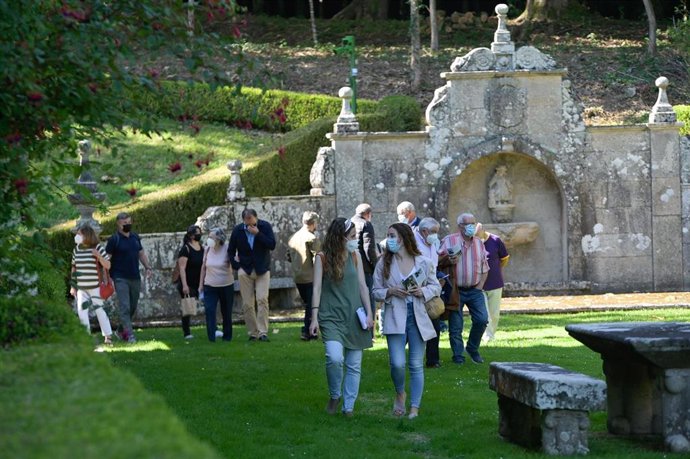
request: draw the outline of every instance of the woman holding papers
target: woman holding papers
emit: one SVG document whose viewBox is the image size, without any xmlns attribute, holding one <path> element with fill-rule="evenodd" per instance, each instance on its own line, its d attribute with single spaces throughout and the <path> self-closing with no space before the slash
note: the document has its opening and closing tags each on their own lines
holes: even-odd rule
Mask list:
<svg viewBox="0 0 690 459">
<path fill-rule="evenodd" d="M 370 330 L 373 326 L 373 320 L 368 289 L 366 285 L 359 252 L 355 226 L 349 219 L 337 218 L 331 222 L 323 243 L 323 252 L 318 253 L 314 261 L 313 291 L 311 324 L 309 330 L 312 336 L 316 336 L 319 330 L 325 345 L 326 361 L 326 369 L 330 398 L 326 409 L 329 414 L 336 414 L 341 398 L 341 390 L 343 398 L 342 411 L 345 416 L 352 416 L 355 402 L 358 395 L 363 349 L 372 347 L 372 335 Z M 362 319 L 358 318 L 357 310 L 363 306 Z M 346 373 L 343 379 L 343 367 Z"/>
<path fill-rule="evenodd" d="M 388 228 L 384 255 L 377 264 L 374 275 L 373 294 L 376 300 L 384 301 L 384 318 L 383 333 L 387 339 L 392 380 L 396 391 L 393 413 L 396 416 L 404 416 L 406 409 L 405 374 L 406 359 L 405 346 L 409 342 L 410 402 L 410 420 L 418 416 L 424 385 L 423 359 L 425 351 L 425 342 L 437 336 L 426 310 L 424 302 L 441 293 L 441 288 L 435 273 L 435 268 L 431 260 L 421 255 L 417 247 L 413 231 L 407 224 L 395 223 Z"/>
</svg>

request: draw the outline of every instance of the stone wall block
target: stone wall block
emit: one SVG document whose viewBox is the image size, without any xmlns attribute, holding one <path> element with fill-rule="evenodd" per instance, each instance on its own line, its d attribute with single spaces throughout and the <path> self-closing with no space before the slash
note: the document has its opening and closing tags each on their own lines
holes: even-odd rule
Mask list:
<svg viewBox="0 0 690 459">
<path fill-rule="evenodd" d="M 677 176 L 673 177 L 661 178 L 654 178 L 652 181 L 652 211 L 654 215 L 679 215 L 681 208 L 681 195 L 680 184 Z"/>
<path fill-rule="evenodd" d="M 654 288 L 659 291 L 670 290 L 677 287 L 683 283 L 683 263 L 681 231 L 681 222 L 680 215 L 670 215 L 668 216 L 655 216 L 652 222 L 654 235 L 653 240 L 654 284 Z"/>
<path fill-rule="evenodd" d="M 656 129 L 650 129 L 651 160 L 652 164 L 652 177 L 678 177 L 678 171 L 680 159 L 680 145 L 678 132 L 676 128 L 660 130 Z"/>
<path fill-rule="evenodd" d="M 651 290 L 654 286 L 654 274 L 651 256 L 625 257 L 595 257 L 587 256 L 587 271 L 589 274 L 589 280 L 598 285 L 605 291 L 616 292 L 623 292 L 637 290 Z"/>
<path fill-rule="evenodd" d="M 332 142 L 335 150 L 335 163 L 336 203 L 336 213 L 349 215 L 356 206 L 363 201 L 364 195 L 363 187 L 364 183 L 363 158 L 362 140 L 337 140 Z"/>
</svg>

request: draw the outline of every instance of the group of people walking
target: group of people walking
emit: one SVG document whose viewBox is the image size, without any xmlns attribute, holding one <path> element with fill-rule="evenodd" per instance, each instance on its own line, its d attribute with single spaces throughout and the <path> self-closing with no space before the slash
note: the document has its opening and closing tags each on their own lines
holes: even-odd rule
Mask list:
<svg viewBox="0 0 690 459">
<path fill-rule="evenodd" d="M 295 283 L 305 307 L 301 338 L 307 342 L 320 336 L 324 344 L 329 397 L 326 410 L 333 415 L 339 409 L 347 416 L 352 416 L 359 389 L 363 350 L 373 346 L 376 306 L 380 304 L 379 331 L 386 339 L 394 390 L 393 415 L 418 417 L 424 386 L 424 357 L 428 368 L 440 367 L 439 340 L 441 321 L 429 317 L 424 303 L 439 296 L 445 301 L 453 363 L 464 364 L 465 352 L 474 363 L 484 363 L 479 351 L 482 340 L 493 340 L 498 320 L 503 283 L 501 273 L 510 256 L 499 236 L 486 233 L 472 214 L 464 213 L 457 217 L 457 231 L 439 240 L 440 223 L 432 218 L 419 219 L 412 203 L 404 202 L 397 207 L 398 221 L 388 226 L 385 239 L 377 243 L 371 222 L 372 208 L 367 204 L 360 204 L 351 218 L 336 218 L 329 225 L 322 244 L 316 234 L 319 217 L 315 212 L 304 212 L 301 229 L 290 238 L 288 245 Z M 231 341 L 235 270 L 239 281 L 244 319 L 249 341 L 268 341 L 268 296 L 270 281 L 270 254 L 277 244 L 271 225 L 257 217 L 256 211 L 248 208 L 242 212 L 242 222 L 233 228 L 229 239 L 220 227 L 208 231 L 204 248 L 200 226 L 192 225 L 187 229 L 177 260 L 179 275 L 176 285 L 181 298 L 190 297 L 204 300 L 208 341 Z M 140 289 L 139 262 L 150 276 L 150 265 L 138 235 L 132 231 L 131 217 L 123 212 L 117 216 L 117 230 L 103 247 L 93 229 L 84 225 L 77 232 L 72 262 L 73 288 L 80 320 L 89 328 L 88 309 L 94 309 L 106 344 L 112 344 L 112 329 L 98 292 L 98 269 L 109 269 L 114 282 L 119 304 L 121 339 L 135 343 L 131 319 L 136 310 Z M 466 346 L 462 338 L 464 305 L 468 308 L 472 323 Z M 182 315 L 183 337 L 191 340 L 190 315 Z M 405 387 L 406 369 L 410 375 L 409 413 Z M 219 304 L 223 330 L 217 330 L 216 313 Z"/>
<path fill-rule="evenodd" d="M 319 332 L 324 343 L 329 397 L 326 410 L 333 415 L 340 408 L 344 415 L 352 416 L 358 394 L 363 350 L 371 347 L 377 302 L 383 305 L 379 321 L 381 334 L 386 338 L 394 390 L 393 415 L 414 418 L 418 416 L 424 387 L 424 355 L 430 368 L 440 367 L 439 348 L 440 320 L 431 320 L 424 304 L 436 296 L 444 297 L 450 328 L 450 338 L 454 364 L 464 364 L 466 351 L 473 363 L 484 363 L 479 350 L 485 330 L 491 321 L 491 340 L 497 323 L 502 281 L 500 270 L 510 257 L 500 238 L 485 232 L 470 213 L 461 214 L 457 219 L 458 231 L 439 240 L 440 224 L 433 218 L 419 219 L 411 202 L 403 202 L 398 207 L 399 222 L 389 225 L 384 241 L 377 243 L 371 222 L 372 210 L 368 204 L 361 204 L 351 219 L 335 218 L 328 227 L 322 248 L 314 235 L 317 217 L 308 211 L 304 216 L 302 229 L 292 237 L 289 244 L 296 283 L 305 305 L 305 326 L 302 338 L 316 337 Z M 486 294 L 483 290 L 491 269 L 496 269 L 494 283 L 494 313 L 487 312 Z M 461 309 L 465 306 L 469 309 L 472 325 L 466 348 L 462 339 L 463 318 Z M 409 412 L 406 388 L 406 371 L 410 374 Z M 311 286 L 305 273 L 311 273 Z M 305 230 L 313 234 L 306 237 Z"/>
</svg>

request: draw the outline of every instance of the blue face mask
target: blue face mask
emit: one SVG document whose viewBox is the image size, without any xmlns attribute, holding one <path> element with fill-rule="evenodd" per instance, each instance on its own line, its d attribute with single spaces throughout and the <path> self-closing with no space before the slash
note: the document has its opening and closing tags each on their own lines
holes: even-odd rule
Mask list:
<svg viewBox="0 0 690 459">
<path fill-rule="evenodd" d="M 474 224 L 467 224 L 465 227 L 464 234 L 468 237 L 472 237 L 475 235 L 476 231 L 476 225 Z"/>
<path fill-rule="evenodd" d="M 395 238 L 387 238 L 386 242 L 387 248 L 387 250 L 393 253 L 397 253 L 400 249 L 400 245 L 397 239 Z"/>
<path fill-rule="evenodd" d="M 346 248 L 348 252 L 353 253 L 358 250 L 358 240 L 354 239 L 355 240 L 347 240 L 346 243 Z"/>
</svg>

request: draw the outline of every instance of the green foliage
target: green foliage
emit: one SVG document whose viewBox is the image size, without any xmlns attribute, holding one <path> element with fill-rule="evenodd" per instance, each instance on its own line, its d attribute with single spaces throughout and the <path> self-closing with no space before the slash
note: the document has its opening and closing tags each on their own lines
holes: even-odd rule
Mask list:
<svg viewBox="0 0 690 459">
<path fill-rule="evenodd" d="M 418 102 L 414 98 L 407 96 L 396 95 L 394 96 L 387 96 L 380 100 L 377 106 L 377 111 L 390 120 L 390 126 L 388 130 L 396 132 L 409 131 L 415 131 L 421 129 L 422 116 L 422 112 Z"/>
<path fill-rule="evenodd" d="M 200 84 L 188 84 L 184 82 L 162 82 L 158 93 L 134 92 L 132 97 L 140 108 L 167 118 L 180 119 L 194 119 L 224 123 L 238 127 L 283 132 L 302 127 L 320 118 L 336 114 L 340 111 L 341 100 L 336 97 L 276 90 L 265 91 L 261 89 L 237 86 L 212 88 L 208 85 Z M 377 102 L 366 100 L 358 100 L 359 111 L 365 113 L 373 111 Z"/>
<path fill-rule="evenodd" d="M 686 124 L 681 128 L 680 133 L 681 135 L 690 136 L 690 105 L 677 105 L 672 107 L 677 115 L 677 120 L 684 123 Z"/>
<path fill-rule="evenodd" d="M 3 121 L 0 125 L 0 225 L 3 229 L 0 239 L 0 262 L 3 284 L 13 283 L 12 287 L 1 289 L 1 296 L 15 295 L 18 287 L 26 292 L 37 287 L 14 280 L 33 277 L 31 267 L 23 255 L 36 247 L 13 235 L 34 231 L 38 226 L 34 217 L 52 202 L 51 195 L 61 188 L 63 178 L 70 172 L 76 178 L 80 169 L 73 164 L 78 140 L 88 138 L 107 147 L 113 136 L 127 125 L 145 132 L 156 131 L 155 119 L 132 102 L 126 95 L 142 91 L 157 91 L 156 72 L 151 70 L 142 75 L 134 73 L 135 47 L 159 54 L 170 54 L 174 60 L 182 60 L 191 79 L 200 68 L 215 84 L 225 80 L 225 72 L 217 72 L 207 65 L 209 56 L 226 44 L 204 33 L 204 28 L 217 14 L 218 4 L 200 6 L 196 31 L 191 37 L 187 33 L 187 11 L 182 2 L 171 0 L 120 0 L 116 2 L 101 0 L 86 2 L 79 0 L 29 0 L 20 2 L 0 2 L 0 102 L 3 108 Z M 234 0 L 222 1 L 224 16 L 234 14 Z M 229 60 L 237 59 L 237 52 L 223 52 Z"/>
<path fill-rule="evenodd" d="M 60 284 L 63 286 L 61 294 L 56 298 L 51 298 L 44 296 L 38 296 L 18 295 L 12 298 L 0 296 L 0 346 L 5 347 L 27 341 L 39 339 L 43 341 L 49 341 L 61 337 L 73 337 L 84 333 L 84 329 L 80 326 L 75 314 L 68 307 L 66 300 L 60 301 L 60 298 L 64 298 L 64 284 Z"/>
<path fill-rule="evenodd" d="M 671 42 L 675 49 L 681 53 L 685 59 L 686 63 L 690 63 L 690 2 L 687 0 L 682 0 L 676 8 L 676 13 L 682 17 L 676 22 L 675 21 L 673 26 L 668 28 L 668 35 Z"/>
<path fill-rule="evenodd" d="M 150 393 L 130 371 L 115 368 L 105 355 L 93 352 L 93 344 L 81 327 L 79 336 L 55 342 L 18 346 L 0 353 L 0 407 L 0 449 L 4 458 L 49 458 L 53 459 L 84 458 L 117 459 L 132 458 L 219 459 L 219 455 L 208 445 L 193 436 L 160 396 Z M 163 360 L 171 354 L 161 347 L 149 346 L 149 350 Z M 190 395 L 197 392 L 197 385 L 192 383 L 184 391 Z M 189 367 L 192 374 L 198 375 L 198 371 Z"/>
</svg>

